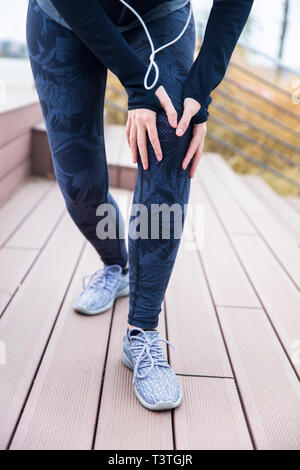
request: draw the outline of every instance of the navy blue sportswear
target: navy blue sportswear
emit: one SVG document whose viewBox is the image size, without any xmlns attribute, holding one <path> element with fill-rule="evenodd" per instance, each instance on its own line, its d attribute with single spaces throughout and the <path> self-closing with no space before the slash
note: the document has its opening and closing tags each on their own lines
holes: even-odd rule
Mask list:
<svg viewBox="0 0 300 470">
<path fill-rule="evenodd" d="M 117 30 L 116 25 L 124 25 L 135 19 L 134 15 L 122 4 L 117 0 L 89 0 L 81 1 L 59 0 L 51 0 L 52 4 L 80 39 L 87 45 L 106 67 L 116 74 L 128 92 L 128 109 L 145 108 L 158 111 L 160 105 L 154 91 L 162 84 L 160 80 L 151 91 L 145 90 L 143 83 L 149 58 L 145 56 L 143 61 L 134 53 L 121 33 Z M 208 107 L 211 101 L 210 94 L 223 78 L 234 48 L 251 10 L 253 0 L 214 0 L 206 29 L 204 40 L 199 54 L 186 80 L 183 97 L 191 97 L 197 100 L 201 105 L 201 109 L 193 119 L 194 124 L 208 121 Z M 133 7 L 142 15 L 166 2 L 166 0 L 129 0 L 129 4 Z M 169 34 L 167 42 L 177 36 L 181 30 L 177 30 L 174 36 Z M 156 47 L 163 44 L 156 42 Z"/>
<path fill-rule="evenodd" d="M 124 268 L 127 264 L 128 256 L 124 239 L 99 239 L 96 234 L 96 227 L 101 218 L 95 214 L 98 206 L 104 203 L 114 204 L 117 216 L 116 226 L 122 218 L 118 207 L 109 192 L 109 181 L 103 133 L 103 108 L 107 69 L 75 33 L 53 21 L 38 5 L 36 0 L 30 0 L 27 21 L 27 41 L 31 65 L 46 125 L 56 176 L 70 214 L 77 226 L 94 247 L 105 264 L 118 264 Z M 135 239 L 129 238 L 129 258 L 130 300 L 129 323 L 142 328 L 156 328 L 166 288 L 171 274 L 180 240 L 174 238 L 171 225 L 171 239 Z M 192 134 L 192 125 L 182 137 L 177 137 L 173 128 L 169 124 L 165 113 L 161 108 L 157 114 L 157 126 L 164 159 L 159 163 L 148 141 L 149 170 L 144 171 L 139 160 L 137 181 L 134 196 L 134 202 L 144 204 L 150 212 L 151 204 L 180 204 L 184 213 L 184 204 L 188 203 L 190 187 L 189 168 L 185 171 L 181 168 Z M 183 86 L 192 64 L 195 44 L 195 28 L 192 20 L 185 34 L 177 43 L 161 52 L 157 57 L 162 82 L 178 113 L 183 113 L 182 98 Z M 184 26 L 189 10 L 187 6 L 149 24 L 149 31 L 156 42 L 165 42 Z M 125 32 L 123 37 L 142 62 L 149 56 L 149 45 L 142 27 Z"/>
<path fill-rule="evenodd" d="M 30 60 L 47 130 L 55 172 L 69 212 L 79 229 L 94 247 L 106 265 L 118 264 L 124 268 L 128 260 L 126 246 L 118 231 L 122 217 L 118 207 L 109 192 L 109 183 L 103 129 L 103 113 L 107 68 L 111 63 L 118 69 L 118 61 L 111 49 L 111 41 L 102 43 L 101 50 L 106 59 L 101 62 L 98 44 L 100 33 L 91 47 L 92 35 L 73 31 L 57 23 L 40 8 L 35 0 L 29 0 L 27 23 L 27 41 Z M 161 233 L 158 239 L 129 238 L 130 307 L 129 314 L 129 323 L 142 328 L 156 328 L 162 302 L 174 264 L 179 244 L 173 233 L 171 217 L 171 237 L 164 239 Z M 192 124 L 183 136 L 177 137 L 174 129 L 169 125 L 165 112 L 158 107 L 157 114 L 157 127 L 164 160 L 158 162 L 148 139 L 149 170 L 144 171 L 139 158 L 137 179 L 133 202 L 146 206 L 150 217 L 152 204 L 180 205 L 184 215 L 184 206 L 188 203 L 190 188 L 189 167 L 183 171 L 182 166 L 192 135 Z M 165 88 L 180 116 L 183 110 L 183 92 L 192 67 L 195 44 L 195 28 L 193 17 L 187 29 L 178 42 L 158 54 L 156 58 L 160 71 L 160 82 Z M 180 32 L 188 18 L 189 5 L 148 23 L 148 27 L 155 44 L 164 44 Z M 151 48 L 143 30 L 140 25 L 119 35 L 125 50 L 139 64 L 147 63 Z M 116 213 L 117 239 L 98 239 L 95 228 L 101 218 L 95 214 L 97 209 L 103 202 L 115 205 Z M 146 95 L 138 85 L 134 73 L 127 72 L 123 66 L 126 89 L 130 97 L 142 99 Z M 133 85 L 140 90 L 137 94 L 131 90 Z M 149 235 L 151 232 L 151 218 L 149 218 Z M 139 65 L 142 79 L 144 68 Z"/>
</svg>

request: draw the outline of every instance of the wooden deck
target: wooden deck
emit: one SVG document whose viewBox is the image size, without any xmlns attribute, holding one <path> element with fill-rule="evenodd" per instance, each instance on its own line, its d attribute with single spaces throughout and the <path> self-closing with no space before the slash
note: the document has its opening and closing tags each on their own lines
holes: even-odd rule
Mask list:
<svg viewBox="0 0 300 470">
<path fill-rule="evenodd" d="M 121 343 L 126 325 L 128 298 L 118 300 L 113 310 L 93 318 L 76 315 L 72 308 L 73 298 L 81 288 L 82 276 L 99 268 L 98 256 L 85 242 L 68 215 L 55 182 L 30 178 L 0 209 L 0 341 L 3 362 L 0 366 L 0 448 L 27 449 L 300 449 L 300 252 L 300 210 L 298 200 L 280 198 L 257 178 L 237 176 L 218 155 L 205 155 L 200 165 L 198 177 L 193 183 L 191 206 L 202 204 L 204 208 L 204 225 L 189 215 L 175 268 L 168 288 L 160 321 L 160 330 L 177 348 L 169 351 L 170 362 L 184 386 L 183 404 L 173 412 L 149 412 L 135 400 L 131 385 L 132 375 L 120 362 Z M 128 208 L 132 192 L 115 188 L 114 194 L 124 209 Z M 6 363 L 2 352 L 6 349 Z"/>
</svg>

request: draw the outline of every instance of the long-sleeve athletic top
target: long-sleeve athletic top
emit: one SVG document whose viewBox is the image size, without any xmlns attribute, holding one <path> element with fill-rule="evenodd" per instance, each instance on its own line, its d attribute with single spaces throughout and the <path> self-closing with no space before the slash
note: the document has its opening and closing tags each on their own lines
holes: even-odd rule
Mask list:
<svg viewBox="0 0 300 470">
<path fill-rule="evenodd" d="M 128 93 L 128 109 L 144 108 L 156 111 L 161 107 L 155 93 L 156 89 L 162 84 L 158 81 L 153 89 L 148 91 L 144 87 L 144 79 L 147 69 L 147 65 L 141 61 L 122 35 L 116 25 L 130 23 L 134 18 L 133 14 L 118 0 L 87 0 L 83 1 L 59 0 L 51 0 L 52 4 L 75 34 L 86 44 L 105 66 L 109 69 L 118 77 Z M 253 0 L 213 0 L 213 2 L 200 51 L 190 71 L 184 86 L 184 98 L 189 97 L 193 98 L 201 104 L 201 109 L 193 118 L 193 123 L 201 123 L 208 120 L 208 107 L 211 101 L 210 95 L 223 79 L 229 62 L 234 49 L 252 8 Z M 171 4 L 173 0 L 151 0 L 145 1 L 135 0 L 127 1 L 142 16 L 154 8 L 158 8 L 162 4 L 167 3 Z"/>
</svg>

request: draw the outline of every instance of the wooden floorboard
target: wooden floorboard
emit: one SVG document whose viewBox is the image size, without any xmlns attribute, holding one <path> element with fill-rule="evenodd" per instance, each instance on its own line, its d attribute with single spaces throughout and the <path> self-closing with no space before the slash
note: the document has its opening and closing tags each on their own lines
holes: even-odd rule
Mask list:
<svg viewBox="0 0 300 470">
<path fill-rule="evenodd" d="M 224 307 L 219 307 L 218 312 L 240 392 L 248 417 L 257 449 L 272 449 L 283 450 L 300 449 L 300 391 L 299 382 L 263 310 L 259 309 L 247 309 Z"/>
<path fill-rule="evenodd" d="M 296 285 L 300 289 L 300 253 L 298 244 L 294 238 L 290 235 L 288 230 L 284 227 L 283 223 L 276 218 L 273 212 L 265 206 L 258 199 L 235 173 L 231 169 L 220 156 L 213 156 L 205 160 L 205 164 L 212 169 L 207 171 L 211 177 L 209 184 L 205 184 L 216 205 L 215 186 L 222 186 L 225 194 L 233 199 L 249 222 L 253 226 L 255 231 L 260 234 L 269 248 Z M 225 225 L 230 233 L 235 231 L 228 222 L 220 206 L 218 210 L 222 217 Z"/>
<path fill-rule="evenodd" d="M 29 158 L 30 153 L 31 139 L 31 132 L 28 130 L 27 132 L 13 140 L 8 143 L 0 148 L 0 182 L 2 178 L 25 160 Z"/>
<path fill-rule="evenodd" d="M 122 144 L 122 137 L 124 130 L 124 126 L 119 125 L 115 124 L 116 125 L 112 124 L 105 126 L 105 130 L 104 134 L 105 140 L 106 151 L 109 162 L 119 164 L 122 151 L 123 151 Z"/>
<path fill-rule="evenodd" d="M 267 206 L 283 225 L 288 229 L 290 234 L 294 237 L 297 242 L 300 243 L 300 214 L 290 205 L 288 203 L 284 197 L 280 196 L 260 177 L 252 175 L 244 175 L 243 180 L 253 191 Z"/>
<path fill-rule="evenodd" d="M 247 307 L 262 307 L 243 270 L 220 221 L 211 204 L 209 198 L 197 180 L 193 182 L 190 208 L 192 216 L 189 220 L 193 226 L 197 246 L 203 262 L 213 297 L 215 305 Z M 198 220 L 193 214 L 193 209 L 198 204 L 203 204 L 204 211 L 203 220 Z M 203 177 L 205 179 L 205 171 Z"/>
<path fill-rule="evenodd" d="M 65 208 L 64 202 L 61 194 L 57 186 L 58 185 L 53 185 L 50 190 L 35 209 L 30 213 L 22 225 L 15 232 L 4 246 L 31 249 L 41 249 L 48 237 L 62 215 Z"/>
<path fill-rule="evenodd" d="M 54 184 L 46 180 L 34 178 L 29 180 L 24 184 L 21 187 L 5 204 L 0 207 L 0 246 L 5 242 L 14 231 L 24 220 L 32 210 L 35 205 L 45 196 L 46 192 L 50 190 L 51 185 Z"/>
<path fill-rule="evenodd" d="M 298 212 L 299 215 L 300 213 L 300 197 L 287 196 L 284 198 L 286 202 Z"/>
<path fill-rule="evenodd" d="M 4 176 L 0 179 L 0 205 L 6 202 L 11 196 L 19 187 L 30 174 L 31 162 L 29 158 L 27 158 L 21 162 Z"/>
<path fill-rule="evenodd" d="M 257 231 L 239 206 L 238 202 L 233 197 L 224 185 L 220 183 L 220 180 L 212 169 L 209 163 L 211 156 L 204 155 L 200 164 L 197 178 L 198 178 L 213 202 L 219 213 L 222 214 L 222 218 L 224 225 L 228 231 L 238 233 L 251 233 L 255 234 Z M 255 209 L 259 212 L 264 211 L 264 208 L 258 203 Z"/>
<path fill-rule="evenodd" d="M 64 204 L 57 186 L 52 182 L 36 179 L 26 182 L 0 209 L 0 267 L 5 266 L 0 272 L 0 312 L 5 309 L 0 322 L 0 339 L 6 346 L 7 363 L 0 366 L 0 448 L 23 449 L 92 449 L 119 450 L 168 449 L 300 449 L 300 409 L 299 366 L 297 352 L 300 337 L 298 275 L 299 270 L 296 237 L 282 227 L 285 215 L 272 210 L 273 205 L 254 191 L 217 156 L 205 155 L 200 165 L 199 178 L 193 181 L 191 201 L 183 238 L 160 316 L 159 330 L 177 349 L 168 348 L 170 361 L 183 387 L 183 402 L 175 412 L 149 412 L 138 403 L 132 387 L 132 372 L 121 363 L 122 342 L 128 316 L 128 298 L 119 299 L 112 310 L 95 317 L 80 316 L 73 311 L 72 301 L 81 288 L 82 276 L 101 267 L 97 253 L 89 246 L 64 210 Z M 107 150 L 118 166 L 128 155 L 119 125 L 108 129 Z M 112 194 L 118 202 L 127 222 L 132 192 L 112 189 Z M 194 219 L 193 205 L 204 204 L 204 219 Z"/>
<path fill-rule="evenodd" d="M 184 393 L 184 399 L 182 404 L 174 413 L 174 422 L 176 449 L 181 450 L 191 449 L 192 450 L 244 450 L 253 449 L 250 436 L 244 416 L 234 380 L 230 379 L 211 378 L 203 377 L 182 377 L 182 382 Z"/>
<path fill-rule="evenodd" d="M 23 413 L 11 446 L 12 449 L 38 450 L 54 449 L 67 450 L 90 449 L 92 448 L 105 355 L 111 318 L 111 310 L 95 317 L 88 317 L 75 313 L 72 306 L 75 297 L 82 288 L 82 276 L 91 273 L 100 267 L 98 257 L 94 249 L 89 245 L 85 250 L 78 267 L 76 273 L 64 302 L 57 322 Z"/>
<path fill-rule="evenodd" d="M 64 207 L 57 185 L 51 185 L 50 188 L 38 204 L 33 205 L 32 210 L 25 219 L 21 221 L 19 226 L 15 230 L 4 246 L 0 250 L 0 265 L 5 266 L 5 270 L 1 270 L 0 275 L 0 316 L 9 301 L 19 287 L 34 261 L 37 257 L 41 248 L 44 244 L 62 215 Z M 1 210 L 7 211 L 5 205 Z M 10 205 L 12 201 L 6 204 Z M 16 200 L 18 195 L 15 194 Z"/>
<path fill-rule="evenodd" d="M 232 235 L 232 239 L 235 246 L 251 280 L 266 310 L 275 329 L 287 352 L 292 362 L 295 354 L 295 350 L 300 338 L 300 294 L 298 290 L 278 264 L 271 253 L 266 248 L 260 237 Z M 294 366 L 297 371 L 300 379 L 300 363 L 295 362 Z"/>
<path fill-rule="evenodd" d="M 83 244 L 83 238 L 67 214 L 57 228 L 52 238 L 7 308 L 0 324 L 0 338 L 6 344 L 7 356 L 7 363 L 0 368 L 0 448 L 5 448 L 8 444 L 30 387 L 47 341 L 65 294 Z"/>
<path fill-rule="evenodd" d="M 216 317 L 214 308 L 197 253 L 197 247 L 191 242 L 187 243 L 183 239 L 176 261 L 166 294 L 166 305 L 168 336 L 169 340 L 174 344 L 176 351 L 170 350 L 170 356 L 171 364 L 176 373 L 212 376 L 232 377 L 232 371 L 229 363 Z"/>
<path fill-rule="evenodd" d="M 9 301 L 19 287 L 26 274 L 29 270 L 38 253 L 38 250 L 32 250 L 14 249 L 4 247 L 0 249 L 0 266 L 2 267 L 0 270 L 0 318 L 3 311 Z"/>
</svg>

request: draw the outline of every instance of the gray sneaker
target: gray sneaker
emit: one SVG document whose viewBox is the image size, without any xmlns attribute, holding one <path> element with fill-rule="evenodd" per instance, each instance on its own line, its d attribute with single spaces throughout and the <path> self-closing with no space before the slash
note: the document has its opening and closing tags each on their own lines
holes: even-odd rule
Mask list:
<svg viewBox="0 0 300 470">
<path fill-rule="evenodd" d="M 129 295 L 129 274 L 122 274 L 122 268 L 118 265 L 104 265 L 104 268 L 97 271 L 91 275 L 84 276 L 83 281 L 83 289 L 76 299 L 73 305 L 76 312 L 88 315 L 96 315 L 108 310 L 113 306 L 115 299 Z"/>
<path fill-rule="evenodd" d="M 182 398 L 182 393 L 180 385 L 176 376 L 165 358 L 161 347 L 160 342 L 170 343 L 164 339 L 160 339 L 158 331 L 145 331 L 139 328 L 131 328 L 124 337 L 123 346 L 122 361 L 125 366 L 133 370 L 133 382 L 135 395 L 143 406 L 151 410 L 166 410 L 175 408 L 180 405 Z"/>
</svg>

